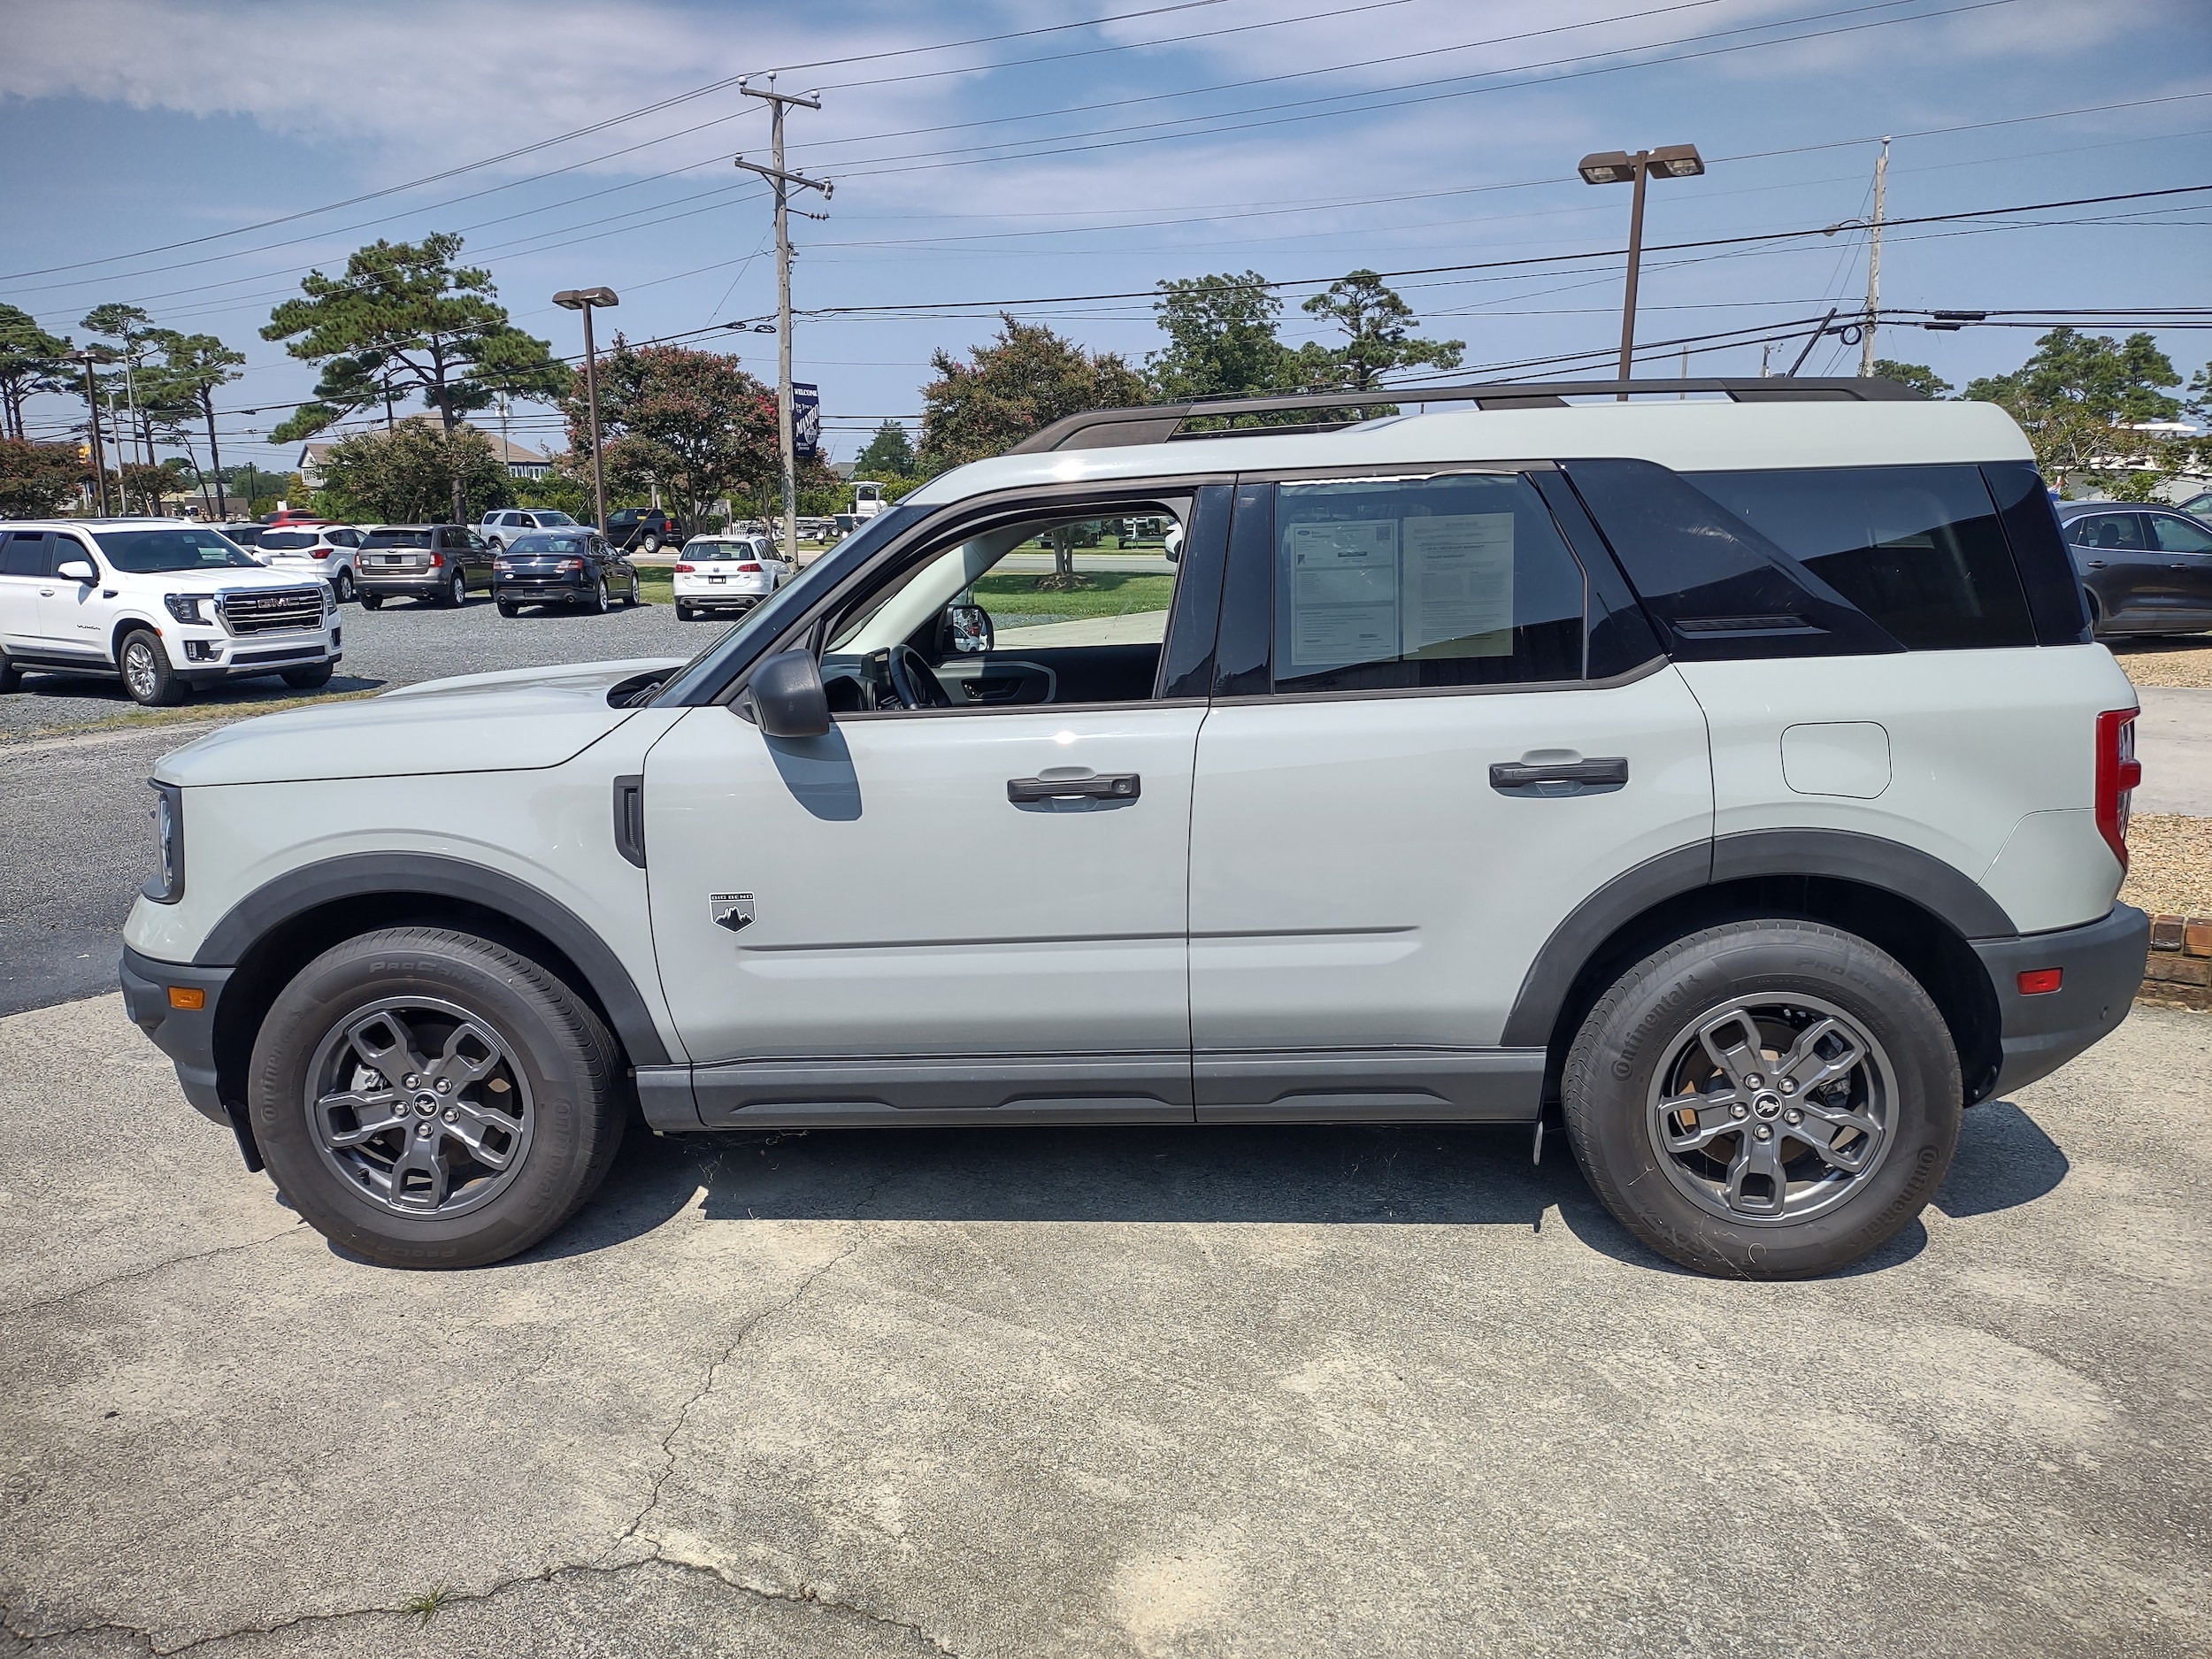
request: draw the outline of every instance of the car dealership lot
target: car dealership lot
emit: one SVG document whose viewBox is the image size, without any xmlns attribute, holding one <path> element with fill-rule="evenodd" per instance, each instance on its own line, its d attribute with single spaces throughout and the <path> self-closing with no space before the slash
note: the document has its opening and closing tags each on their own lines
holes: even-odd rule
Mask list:
<svg viewBox="0 0 2212 1659">
<path fill-rule="evenodd" d="M 636 1135 L 580 1224 L 512 1263 L 457 1275 L 381 1271 L 335 1256 L 181 1099 L 167 1066 L 107 996 L 0 1019 L 0 1653 L 407 1654 L 1126 1655 L 1289 1654 L 2200 1654 L 2212 1642 L 2212 1462 L 2200 1425 L 2212 1380 L 2204 1107 L 2212 1018 L 2152 1009 L 2050 1081 L 1969 1113 L 1959 1161 L 1926 1219 L 1856 1271 L 1814 1283 L 1740 1284 L 1692 1277 L 1644 1253 L 1603 1215 L 1556 1141 L 1534 1169 L 1524 1131 L 1289 1129 L 865 1132 L 687 1142 Z"/>
</svg>

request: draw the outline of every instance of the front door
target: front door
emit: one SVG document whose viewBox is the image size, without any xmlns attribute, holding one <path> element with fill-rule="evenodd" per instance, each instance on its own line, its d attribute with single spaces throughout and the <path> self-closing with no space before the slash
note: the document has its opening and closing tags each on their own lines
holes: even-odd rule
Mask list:
<svg viewBox="0 0 2212 1659">
<path fill-rule="evenodd" d="M 2165 580 L 2173 591 L 2177 619 L 2199 626 L 2212 626 L 2212 534 L 2193 520 L 2177 514 L 2157 512 L 2147 514 L 2151 539 L 2166 570 Z"/>
<path fill-rule="evenodd" d="M 1267 490 L 1241 490 L 1221 630 L 1224 667 L 1234 666 L 1240 634 L 1267 641 L 1254 669 L 1214 704 L 1199 742 L 1192 834 L 1192 995 L 1197 1113 L 1200 1119 L 1529 1119 L 1540 1105 L 1546 1033 L 1506 1041 L 1508 1018 L 1538 953 L 1574 908 L 1606 882 L 1648 858 L 1708 841 L 1714 798 L 1705 726 L 1696 701 L 1671 666 L 1612 685 L 1585 681 L 1585 576 L 1531 480 L 1517 472 L 1279 484 Z"/>
<path fill-rule="evenodd" d="M 1157 696 L 1154 672 L 1129 680 L 1121 696 L 983 705 L 962 693 L 944 611 L 1010 549 L 1033 541 L 1025 521 L 982 539 L 923 545 L 826 625 L 825 676 L 839 714 L 826 737 L 773 740 L 729 706 L 688 712 L 649 753 L 644 783 L 648 888 L 664 990 L 694 1067 L 694 1093 L 707 1123 L 1191 1120 L 1187 947 L 1191 778 L 1204 701 Z M 1156 668 L 1174 594 L 1173 578 L 1133 586 L 1092 576 L 1078 555 L 1074 585 L 1058 589 L 1021 576 L 1031 614 L 1079 616 L 1113 595 L 1132 634 L 1149 630 Z"/>
</svg>

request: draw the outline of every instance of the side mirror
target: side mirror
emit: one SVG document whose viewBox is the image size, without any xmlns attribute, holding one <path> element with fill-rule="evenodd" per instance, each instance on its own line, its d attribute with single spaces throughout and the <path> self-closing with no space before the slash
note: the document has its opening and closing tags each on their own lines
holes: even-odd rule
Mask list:
<svg viewBox="0 0 2212 1659">
<path fill-rule="evenodd" d="M 81 558 L 64 562 L 57 567 L 56 574 L 58 578 L 88 585 L 96 584 L 99 579 L 92 563 Z"/>
<path fill-rule="evenodd" d="M 1164 539 L 1164 555 L 1169 563 L 1179 563 L 1184 538 L 1181 526 L 1178 524 L 1170 526 Z"/>
<path fill-rule="evenodd" d="M 785 651 L 764 659 L 753 672 L 748 688 L 763 734 L 776 738 L 809 738 L 825 735 L 832 729 L 829 704 L 816 657 L 803 649 Z"/>
<path fill-rule="evenodd" d="M 946 627 L 950 645 L 955 651 L 969 654 L 988 653 L 995 641 L 994 627 L 989 613 L 981 606 L 972 603 L 956 603 L 949 606 L 946 612 Z"/>
</svg>

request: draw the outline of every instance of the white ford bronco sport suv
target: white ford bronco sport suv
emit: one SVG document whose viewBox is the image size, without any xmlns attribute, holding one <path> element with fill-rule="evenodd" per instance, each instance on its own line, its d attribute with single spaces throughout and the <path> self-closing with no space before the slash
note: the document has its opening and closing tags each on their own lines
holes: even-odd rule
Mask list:
<svg viewBox="0 0 2212 1659">
<path fill-rule="evenodd" d="M 296 689 L 326 685 L 341 656 L 342 634 L 330 587 L 323 580 L 273 571 L 214 529 L 191 521 L 142 518 L 26 520 L 0 523 L 0 691 L 15 689 L 25 669 L 120 678 L 132 699 L 145 705 L 180 703 L 188 690 L 237 678 L 279 674 Z"/>
<path fill-rule="evenodd" d="M 2136 695 L 2098 644 L 2026 442 L 1994 405 L 1924 402 L 1886 381 L 1671 381 L 1656 403 L 1609 383 L 1422 389 L 1460 410 L 1343 424 L 1352 396 L 1094 412 L 935 480 L 874 518 L 693 659 L 475 675 L 230 726 L 159 763 L 160 868 L 128 918 L 122 978 L 132 1015 L 175 1060 L 187 1094 L 334 1241 L 393 1265 L 482 1264 L 541 1240 L 593 1193 L 634 1109 L 664 1133 L 803 1125 L 1489 1122 L 1541 1126 L 1555 1110 L 1598 1196 L 1636 1237 L 1676 1261 L 1722 1275 L 1802 1276 L 1849 1264 L 1908 1225 L 1943 1180 L 1967 1106 L 2046 1075 L 2121 1022 L 2145 963 L 2147 918 L 2114 901 L 2124 873 Z M 1179 527 L 1179 557 L 1083 555 L 1115 612 L 1070 618 L 1041 608 L 1033 573 L 1133 516 Z M 1192 420 L 1249 410 L 1321 411 L 1315 426 L 1192 431 Z"/>
</svg>

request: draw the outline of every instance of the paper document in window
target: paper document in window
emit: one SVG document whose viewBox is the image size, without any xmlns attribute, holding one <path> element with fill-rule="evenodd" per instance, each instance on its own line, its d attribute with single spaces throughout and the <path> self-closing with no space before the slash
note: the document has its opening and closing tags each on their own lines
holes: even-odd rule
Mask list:
<svg viewBox="0 0 2212 1659">
<path fill-rule="evenodd" d="M 1287 550 L 1290 562 L 1291 641 L 1294 668 L 1327 667 L 1394 658 L 1398 649 L 1397 519 L 1332 523 L 1294 523 L 1287 526 Z"/>
<path fill-rule="evenodd" d="M 1453 658 L 1511 655 L 1512 647 L 1515 515 L 1502 512 L 1408 518 L 1403 521 L 1402 648 L 1406 657 Z"/>
</svg>

